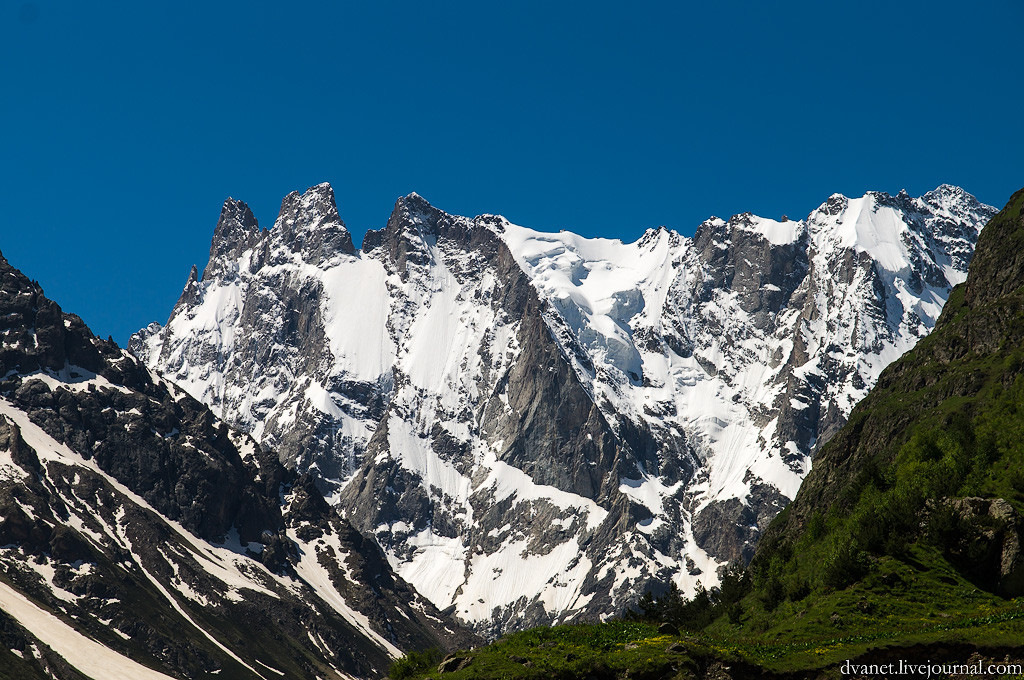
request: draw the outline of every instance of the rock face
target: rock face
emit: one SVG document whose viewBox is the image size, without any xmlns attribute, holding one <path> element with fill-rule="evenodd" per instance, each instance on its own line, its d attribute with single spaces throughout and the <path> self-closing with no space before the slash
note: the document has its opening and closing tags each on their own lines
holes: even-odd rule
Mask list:
<svg viewBox="0 0 1024 680">
<path fill-rule="evenodd" d="M 964 497 L 948 499 L 941 505 L 952 509 L 957 515 L 959 534 L 955 545 L 951 546 L 950 557 L 963 571 L 971 573 L 982 585 L 992 585 L 996 591 L 1007 597 L 1017 597 L 1024 594 L 1024 555 L 1021 550 L 1021 523 L 1019 513 L 1008 500 L 999 498 Z"/>
<path fill-rule="evenodd" d="M 489 634 L 536 623 L 617 613 L 644 587 L 675 580 L 684 591 L 717 583 L 717 569 L 729 560 L 749 559 L 760 533 L 797 489 L 819 444 L 837 430 L 886 365 L 929 332 L 953 286 L 963 280 L 979 230 L 995 211 L 959 189 L 945 185 L 919 198 L 873 193 L 852 200 L 836 194 L 804 220 L 775 222 L 747 214 L 704 222 L 691 240 L 665 229 L 650 230 L 635 244 L 537 232 L 488 215 L 472 219 L 448 215 L 414 194 L 399 200 L 384 230 L 367 232 L 361 250 L 353 251 L 325 184 L 286 198 L 274 228 L 261 232 L 235 200 L 226 202 L 202 280 L 191 276 L 165 327 L 155 323 L 132 338 L 131 351 L 269 449 L 278 450 L 286 466 L 308 473 L 359 530 L 376 538 L 396 570 L 434 603 Z"/>
<path fill-rule="evenodd" d="M 327 504 L 309 477 L 287 469 L 249 436 L 232 429 L 179 388 L 155 376 L 131 354 L 93 336 L 78 317 L 66 313 L 0 255 L 0 531 L 0 632 L 6 643 L 0 665 L 3 677 L 103 677 L 115 671 L 144 678 L 197 677 L 217 672 L 218 677 L 381 677 L 401 649 L 463 646 L 473 638 L 453 625 L 392 572 L 379 548 L 359 534 Z M 235 203 L 217 229 L 244 242 L 252 213 Z"/>
</svg>

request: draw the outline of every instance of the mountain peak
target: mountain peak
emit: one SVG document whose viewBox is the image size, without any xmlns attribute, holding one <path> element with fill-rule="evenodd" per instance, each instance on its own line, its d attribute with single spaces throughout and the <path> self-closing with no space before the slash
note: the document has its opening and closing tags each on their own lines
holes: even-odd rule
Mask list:
<svg viewBox="0 0 1024 680">
<path fill-rule="evenodd" d="M 317 212 L 329 215 L 338 216 L 333 188 L 328 182 L 323 182 L 306 189 L 304 192 L 292 191 L 283 198 L 280 213 L 283 214 L 291 210 L 300 209 L 306 212 Z"/>
<path fill-rule="evenodd" d="M 258 221 L 247 204 L 243 201 L 228 197 L 223 204 L 218 224 L 218 228 L 228 228 L 232 226 L 249 230 L 258 229 Z"/>
<path fill-rule="evenodd" d="M 849 204 L 850 199 L 841 193 L 834 193 L 811 214 L 822 213 L 826 215 L 833 216 L 841 214 Z"/>
<path fill-rule="evenodd" d="M 960 196 L 971 195 L 962 188 L 958 186 L 945 183 L 943 183 L 927 194 Z"/>
<path fill-rule="evenodd" d="M 392 221 L 404 222 L 406 227 L 413 224 L 424 225 L 436 225 L 437 219 L 443 212 L 435 207 L 426 199 L 414 191 L 397 199 L 393 210 L 388 222 L 388 227 L 392 226 Z"/>
<path fill-rule="evenodd" d="M 432 235 L 436 234 L 438 222 L 446 213 L 430 204 L 427 200 L 418 194 L 414 192 L 397 199 L 384 231 L 397 233 L 406 232 L 415 232 Z"/>
<path fill-rule="evenodd" d="M 208 263 L 203 272 L 203 279 L 226 274 L 231 268 L 231 263 L 235 262 L 241 254 L 259 238 L 260 230 L 257 219 L 245 202 L 229 197 L 224 202 L 212 239 Z"/>
<path fill-rule="evenodd" d="M 960 187 L 944 183 L 921 196 L 920 200 L 927 204 L 951 214 L 965 214 L 970 211 L 975 211 L 986 207 L 974 196 Z M 993 210 L 989 217 L 995 214 Z"/>
<path fill-rule="evenodd" d="M 663 225 L 653 228 L 648 228 L 637 242 L 637 245 L 643 248 L 654 248 L 663 238 L 667 239 L 670 244 L 675 245 L 679 244 L 681 237 L 678 233 Z"/>
<path fill-rule="evenodd" d="M 300 253 L 303 260 L 310 264 L 318 265 L 333 257 L 339 252 L 351 255 L 355 252 L 351 236 L 340 217 L 337 208 L 333 189 L 329 183 L 324 182 L 308 188 L 304 193 L 293 191 L 283 198 L 277 221 L 271 231 L 271 238 L 274 243 L 287 245 L 291 251 Z"/>
<path fill-rule="evenodd" d="M 446 213 L 434 207 L 425 198 L 413 192 L 396 200 L 394 207 L 385 227 L 380 230 L 368 230 L 364 237 L 362 249 L 365 253 L 383 247 L 390 260 L 396 263 L 398 270 L 404 278 L 407 274 L 406 270 L 409 263 L 426 263 L 430 258 L 426 240 L 437 236 L 439 222 L 447 217 Z"/>
<path fill-rule="evenodd" d="M 324 182 L 308 188 L 305 192 L 292 191 L 283 198 L 274 229 L 290 229 L 296 231 L 311 229 L 338 224 L 343 226 L 337 208 L 333 189 L 329 183 Z"/>
</svg>

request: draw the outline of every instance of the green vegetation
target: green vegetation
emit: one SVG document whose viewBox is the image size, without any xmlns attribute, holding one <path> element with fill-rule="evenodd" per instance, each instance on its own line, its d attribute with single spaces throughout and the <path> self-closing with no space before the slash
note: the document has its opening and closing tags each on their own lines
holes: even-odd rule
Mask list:
<svg viewBox="0 0 1024 680">
<path fill-rule="evenodd" d="M 963 569 L 983 566 L 993 559 L 987 552 L 998 548 L 1007 523 L 988 516 L 968 516 L 953 508 L 954 499 L 969 497 L 1004 498 L 1019 510 L 1024 506 L 1024 488 L 1020 471 L 1024 469 L 1024 418 L 1019 411 L 1024 408 L 1024 375 L 1016 375 L 1008 387 L 1004 387 L 1005 371 L 997 371 L 973 397 L 948 400 L 918 419 L 903 441 L 894 440 L 857 469 L 829 507 L 812 509 L 801 532 L 790 530 L 768 550 L 762 549 L 754 563 L 753 576 L 760 595 L 777 604 L 780 589 L 792 600 L 817 589 L 824 591 L 847 588 L 870 572 L 879 558 L 887 557 L 933 568 L 932 560 L 913 560 L 914 547 L 928 545 L 939 549 L 934 559 L 951 561 Z M 979 572 L 968 574 L 982 589 L 997 590 L 996 575 Z M 987 535 L 992 539 L 962 546 L 963 540 Z M 884 414 L 890 405 L 883 403 L 875 408 Z M 788 515 L 779 521 L 794 524 Z M 1007 360 L 1016 363 L 1018 351 Z"/>
<path fill-rule="evenodd" d="M 632 620 L 667 623 L 678 629 L 699 631 L 724 614 L 732 623 L 738 623 L 742 610 L 740 603 L 742 599 L 750 590 L 751 583 L 747 573 L 740 564 L 732 564 L 723 572 L 720 586 L 708 591 L 699 586 L 694 598 L 686 600 L 673 582 L 665 594 L 655 598 L 649 591 L 638 601 L 636 610 L 627 612 L 626 619 Z"/>
<path fill-rule="evenodd" d="M 412 677 L 466 680 L 486 678 L 551 680 L 585 678 L 601 679 L 623 677 L 642 679 L 694 678 L 702 664 L 697 660 L 713 657 L 713 651 L 701 643 L 684 643 L 677 637 L 659 633 L 656 626 L 650 623 L 630 621 L 616 621 L 603 624 L 558 626 L 550 628 L 537 628 L 509 635 L 488 646 L 458 655 L 471 660 L 464 669 L 448 673 L 437 673 L 437 663 Z M 397 680 L 411 676 L 397 675 L 393 669 L 391 677 Z"/>
<path fill-rule="evenodd" d="M 431 648 L 426 650 L 412 652 L 396 660 L 390 667 L 388 677 L 394 680 L 404 680 L 429 671 L 438 665 L 442 657 L 439 650 Z"/>
<path fill-rule="evenodd" d="M 538 628 L 510 635 L 482 648 L 458 654 L 470 661 L 462 670 L 441 674 L 436 663 L 409 674 L 394 674 L 389 677 L 446 680 L 526 679 L 609 680 L 621 678 L 663 680 L 697 679 L 712 675 L 716 664 L 750 671 L 741 677 L 765 677 L 830 668 L 880 647 L 919 645 L 937 655 L 951 644 L 970 644 L 981 649 L 1019 647 L 1024 637 L 1024 601 L 1003 601 L 958 581 L 963 603 L 958 609 L 936 611 L 928 592 L 945 573 L 923 580 L 914 579 L 905 566 L 888 563 L 862 587 L 834 592 L 824 598 L 779 604 L 777 618 L 789 623 L 759 634 L 754 629 L 776 619 L 756 606 L 744 613 L 744 625 L 731 624 L 725 615 L 702 632 L 662 633 L 651 623 L 616 621 L 602 624 Z M 874 602 L 883 609 L 872 610 L 866 599 L 874 589 L 886 590 L 886 582 L 900 583 L 900 590 Z M 907 597 L 910 605 L 894 615 L 901 607 L 885 607 L 895 596 Z"/>
</svg>

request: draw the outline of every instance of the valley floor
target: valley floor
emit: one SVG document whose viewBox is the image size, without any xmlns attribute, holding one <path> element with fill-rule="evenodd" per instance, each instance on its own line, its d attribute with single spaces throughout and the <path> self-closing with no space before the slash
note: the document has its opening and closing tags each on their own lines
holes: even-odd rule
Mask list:
<svg viewBox="0 0 1024 680">
<path fill-rule="evenodd" d="M 674 635 L 662 633 L 653 624 L 618 622 L 604 624 L 540 628 L 514 634 L 486 647 L 439 659 L 422 659 L 428 663 L 401 665 L 392 670 L 392 678 L 463 680 L 547 679 L 578 680 L 743 680 L 755 678 L 821 679 L 847 677 L 953 677 L 1020 678 L 1024 667 L 1024 602 L 1018 601 L 983 616 L 942 619 L 896 629 L 839 631 L 833 636 L 795 642 L 754 637 L 746 638 L 688 634 Z M 947 675 L 935 665 L 949 670 L 953 664 L 982 668 L 982 674 Z M 932 674 L 912 671 L 909 664 L 932 664 Z M 883 671 L 877 674 L 843 673 L 866 666 Z"/>
</svg>

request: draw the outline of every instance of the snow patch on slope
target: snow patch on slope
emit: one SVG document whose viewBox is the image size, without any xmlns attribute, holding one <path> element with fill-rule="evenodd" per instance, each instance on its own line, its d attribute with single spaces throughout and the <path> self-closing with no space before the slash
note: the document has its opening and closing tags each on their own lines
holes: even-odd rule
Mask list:
<svg viewBox="0 0 1024 680">
<path fill-rule="evenodd" d="M 107 680 L 174 680 L 170 676 L 160 673 L 138 663 L 90 639 L 50 613 L 42 609 L 5 583 L 0 580 L 0 607 L 34 636 L 62 657 L 72 666 L 87 676 Z"/>
<path fill-rule="evenodd" d="M 352 608 L 338 591 L 331 578 L 330 574 L 320 563 L 318 556 L 321 551 L 327 551 L 340 566 L 344 566 L 346 554 L 335 533 L 326 533 L 311 545 L 300 540 L 294 529 L 288 529 L 287 534 L 299 547 L 300 560 L 296 568 L 297 573 L 310 584 L 321 598 L 358 630 L 383 649 L 393 658 L 402 657 L 402 651 L 372 628 L 367 616 Z"/>
</svg>

